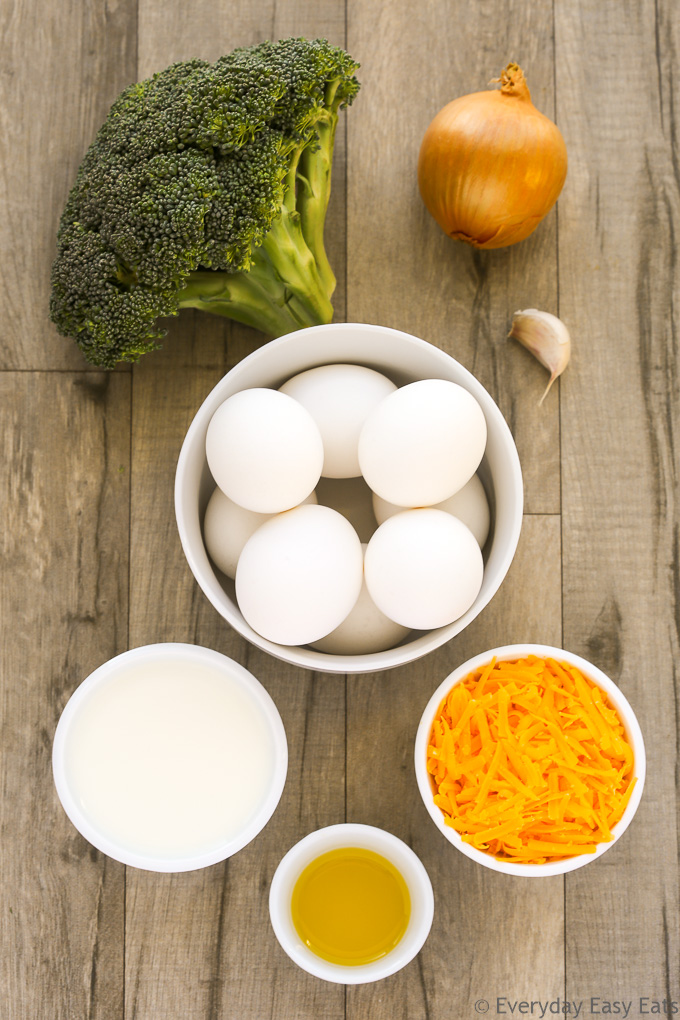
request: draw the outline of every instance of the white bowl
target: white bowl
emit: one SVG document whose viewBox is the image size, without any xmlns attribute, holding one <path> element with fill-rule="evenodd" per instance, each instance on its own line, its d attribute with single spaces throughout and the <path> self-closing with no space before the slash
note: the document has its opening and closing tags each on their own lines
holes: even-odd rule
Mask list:
<svg viewBox="0 0 680 1020">
<path fill-rule="evenodd" d="M 196 645 L 177 643 L 159 643 L 136 648 L 121 654 L 106 662 L 93 671 L 74 692 L 63 711 L 56 729 L 53 747 L 53 774 L 58 795 L 66 813 L 77 830 L 95 847 L 119 862 L 146 870 L 158 872 L 182 872 L 202 868 L 226 859 L 247 845 L 265 826 L 277 806 L 285 784 L 288 758 L 286 735 L 277 707 L 266 690 L 252 674 L 239 664 L 218 652 Z M 255 815 L 231 838 L 219 845 L 187 855 L 158 856 L 133 850 L 127 841 L 119 841 L 101 829 L 82 806 L 73 788 L 68 766 L 69 744 L 71 727 L 92 694 L 111 682 L 131 665 L 143 665 L 151 663 L 178 662 L 215 669 L 248 696 L 260 716 L 273 750 L 273 769 L 270 783 Z M 125 752 L 123 737 L 121 743 L 121 758 Z M 183 751 L 181 745 L 176 754 L 181 757 Z M 190 742 L 185 752 L 191 754 Z"/>
<path fill-rule="evenodd" d="M 175 509 L 181 543 L 190 568 L 202 591 L 227 622 L 254 645 L 285 661 L 318 671 L 353 673 L 388 669 L 416 659 L 440 646 L 464 629 L 486 606 L 504 579 L 516 550 L 522 521 L 523 499 L 521 468 L 512 435 L 495 402 L 474 376 L 442 350 L 410 334 L 375 325 L 337 323 L 300 330 L 273 341 L 253 352 L 223 377 L 201 405 L 187 433 L 179 456 L 175 486 Z M 425 378 L 438 378 L 456 382 L 474 395 L 484 411 L 488 432 L 486 451 L 479 470 L 491 505 L 492 527 L 485 549 L 485 572 L 480 592 L 469 610 L 452 624 L 426 633 L 420 632 L 394 649 L 365 655 L 331 655 L 305 647 L 279 645 L 260 636 L 245 622 L 236 602 L 233 582 L 217 571 L 207 555 L 202 534 L 202 522 L 206 505 L 214 486 L 205 455 L 205 439 L 209 422 L 219 405 L 235 392 L 252 387 L 279 387 L 285 380 L 306 369 L 329 363 L 363 364 L 384 373 L 399 385 Z"/>
<path fill-rule="evenodd" d="M 424 711 L 417 732 L 415 746 L 415 769 L 418 786 L 426 808 L 439 830 L 461 852 L 484 867 L 511 875 L 525 877 L 546 877 L 565 873 L 584 866 L 599 857 L 616 842 L 631 822 L 641 800 L 646 770 L 646 761 L 643 737 L 633 709 L 617 685 L 598 668 L 583 658 L 571 652 L 550 646 L 534 644 L 516 644 L 493 649 L 478 654 L 461 665 L 446 678 L 433 694 Z M 560 861 L 534 865 L 501 861 L 463 841 L 459 833 L 444 822 L 444 814 L 434 802 L 435 788 L 433 778 L 427 770 L 427 751 L 432 725 L 442 703 L 453 687 L 471 673 L 492 660 L 506 661 L 525 657 L 529 655 L 545 658 L 550 657 L 570 663 L 605 692 L 611 705 L 619 715 L 634 756 L 634 772 L 637 782 L 620 821 L 612 827 L 613 841 L 600 843 L 594 853 L 579 855 Z"/>
<path fill-rule="evenodd" d="M 434 899 L 430 879 L 418 857 L 404 842 L 384 830 L 372 826 L 346 823 L 334 825 L 312 832 L 291 848 L 278 865 L 270 887 L 269 906 L 272 925 L 279 943 L 290 958 L 303 969 L 317 977 L 336 983 L 355 984 L 376 981 L 395 973 L 412 960 L 422 947 L 430 931 L 434 909 Z M 318 956 L 302 941 L 294 926 L 291 913 L 291 900 L 294 887 L 302 871 L 318 856 L 341 847 L 356 847 L 368 849 L 388 859 L 402 875 L 407 884 L 411 902 L 411 914 L 407 929 L 399 943 L 384 957 L 368 964 L 348 966 L 331 963 Z"/>
</svg>

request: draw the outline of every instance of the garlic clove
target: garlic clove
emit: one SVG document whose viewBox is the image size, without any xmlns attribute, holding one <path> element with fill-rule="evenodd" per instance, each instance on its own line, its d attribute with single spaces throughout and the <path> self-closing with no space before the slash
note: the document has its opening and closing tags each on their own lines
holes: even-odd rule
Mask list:
<svg viewBox="0 0 680 1020">
<path fill-rule="evenodd" d="M 515 339 L 531 352 L 543 366 L 551 372 L 548 384 L 538 405 L 541 405 L 556 378 L 563 372 L 569 362 L 571 354 L 571 341 L 569 333 L 563 322 L 553 314 L 535 309 L 527 309 L 514 313 L 512 324 L 508 337 Z"/>
</svg>

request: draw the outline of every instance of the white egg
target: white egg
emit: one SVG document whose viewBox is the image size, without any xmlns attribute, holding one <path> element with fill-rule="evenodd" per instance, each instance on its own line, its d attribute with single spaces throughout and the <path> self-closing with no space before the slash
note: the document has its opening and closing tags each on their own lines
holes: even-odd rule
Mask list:
<svg viewBox="0 0 680 1020">
<path fill-rule="evenodd" d="M 371 489 L 384 499 L 399 506 L 410 507 L 430 506 L 448 498 L 467 482 L 479 466 L 486 444 L 487 429 L 484 414 L 477 400 L 460 385 L 445 380 L 429 379 L 405 385 L 388 396 L 374 409 L 363 428 L 359 441 L 359 457 L 362 473 Z"/>
<path fill-rule="evenodd" d="M 280 391 L 299 401 L 310 413 L 320 430 L 324 447 L 324 461 L 321 473 L 323 477 L 342 478 L 359 476 L 361 472 L 358 457 L 359 435 L 368 416 L 385 397 L 396 390 L 396 385 L 380 373 L 366 367 L 349 364 L 334 364 L 317 367 L 296 375 L 281 386 Z"/>
<path fill-rule="evenodd" d="M 315 649 L 330 654 L 349 655 L 368 654 L 394 647 L 409 633 L 409 629 L 391 620 L 380 611 L 371 598 L 364 580 L 357 602 L 344 621 L 327 636 L 312 644 Z M 367 549 L 364 543 L 361 548 Z"/>
<path fill-rule="evenodd" d="M 490 525 L 490 512 L 487 497 L 479 476 L 475 474 L 460 490 L 446 500 L 434 505 L 433 508 L 442 510 L 461 520 L 472 532 L 482 549 L 487 539 Z M 390 517 L 406 509 L 384 500 L 374 492 L 372 499 L 374 512 L 377 522 L 381 524 Z"/>
<path fill-rule="evenodd" d="M 204 517 L 203 534 L 207 551 L 214 564 L 229 577 L 234 578 L 239 557 L 245 543 L 261 525 L 275 515 L 258 513 L 246 509 L 235 503 L 216 486 L 208 503 Z M 317 498 L 314 491 L 303 503 L 316 504 Z"/>
<path fill-rule="evenodd" d="M 311 492 L 319 480 L 323 459 L 323 445 L 319 431 L 310 414 L 294 399 L 275 390 L 260 388 L 253 388 L 236 393 L 221 404 L 209 423 L 206 439 L 206 453 L 209 467 L 215 481 L 222 491 L 241 507 L 260 513 L 277 513 L 298 506 Z"/>
<path fill-rule="evenodd" d="M 369 593 L 380 610 L 391 619 L 410 629 L 428 630 L 450 624 L 464 614 L 473 603 L 481 587 L 483 576 L 483 562 L 480 548 L 472 533 L 460 520 L 441 510 L 426 508 L 402 511 L 381 524 L 368 544 L 365 557 L 365 580 Z"/>
<path fill-rule="evenodd" d="M 236 598 L 244 618 L 257 633 L 274 642 L 291 645 L 311 643 L 327 635 L 343 621 L 356 603 L 362 584 L 363 554 L 358 536 L 346 518 L 328 507 L 309 505 L 297 507 L 274 517 L 262 524 L 246 543 L 239 559 L 236 572 Z"/>
<path fill-rule="evenodd" d="M 321 478 L 315 491 L 319 503 L 336 510 L 348 519 L 357 532 L 362 542 L 367 542 L 378 526 L 373 510 L 372 493 L 361 476 L 350 478 Z"/>
</svg>

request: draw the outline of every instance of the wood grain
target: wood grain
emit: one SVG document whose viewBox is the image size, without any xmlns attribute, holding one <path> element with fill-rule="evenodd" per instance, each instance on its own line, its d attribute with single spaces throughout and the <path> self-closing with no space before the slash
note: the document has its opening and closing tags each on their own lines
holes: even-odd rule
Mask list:
<svg viewBox="0 0 680 1020">
<path fill-rule="evenodd" d="M 330 0 L 315 3 L 310 0 L 267 0 L 255 6 L 241 3 L 237 0 L 201 0 L 192 6 L 192 17 L 188 20 L 179 6 L 175 9 L 160 0 L 139 0 L 138 78 L 144 78 L 175 61 L 197 57 L 211 61 L 239 46 L 253 45 L 266 39 L 274 40 L 290 36 L 323 37 L 340 46 L 345 46 L 345 7 Z M 215 317 L 200 315 L 194 325 L 195 313 L 183 310 L 178 319 L 168 321 L 168 336 L 163 345 L 165 351 L 177 345 L 200 344 L 194 358 L 203 362 L 226 357 L 231 365 L 266 341 L 263 335 L 245 326 Z M 325 239 L 327 252 L 337 281 L 333 302 L 337 318 L 344 319 L 346 300 L 346 181 L 346 115 L 342 113 L 338 127 L 334 153 L 331 197 L 327 213 Z M 154 361 L 175 355 L 154 352 Z"/>
<path fill-rule="evenodd" d="M 507 324 L 517 306 L 555 307 L 557 292 L 555 217 L 549 218 L 521 248 L 480 254 L 448 240 L 426 213 L 417 192 L 415 167 L 422 134 L 436 111 L 454 96 L 479 89 L 512 58 L 521 62 L 529 74 L 537 104 L 550 114 L 553 103 L 552 14 L 549 5 L 496 4 L 454 5 L 430 1 L 423 4 L 394 3 L 384 6 L 349 2 L 348 45 L 361 61 L 371 95 L 354 109 L 348 136 L 348 319 L 396 326 L 432 341 L 471 369 L 497 400 L 516 436 L 524 473 L 527 510 L 559 511 L 559 445 L 557 395 L 539 411 L 536 406 L 543 380 L 522 351 L 506 344 Z M 347 1017 L 454 1017 L 469 1015 L 476 999 L 503 995 L 551 997 L 564 986 L 563 885 L 561 878 L 539 883 L 506 881 L 463 860 L 431 830 L 413 781 L 412 750 L 417 722 L 430 694 L 453 667 L 474 652 L 524 638 L 560 643 L 559 517 L 528 517 L 517 585 L 509 577 L 489 608 L 462 635 L 424 661 L 390 675 L 348 681 L 348 820 L 380 823 L 413 846 L 425 862 L 435 886 L 436 918 L 433 932 L 418 960 L 383 984 L 349 989 Z M 509 950 L 479 955 L 479 948 L 495 940 L 499 929 Z M 366 161 L 364 153 L 378 149 L 385 157 Z M 520 957 L 514 948 L 523 942 L 530 951 Z M 543 931 L 534 922 L 538 915 L 545 919 Z M 423 75 L 423 54 L 427 54 L 427 74 Z"/>
<path fill-rule="evenodd" d="M 496 998 L 583 1001 L 582 1017 L 592 998 L 638 1001 L 680 1000 L 677 805 L 679 625 L 678 350 L 679 125 L 675 94 L 680 28 L 673 0 L 534 1 L 392 0 L 267 0 L 251 5 L 232 0 L 115 0 L 41 5 L 18 0 L 0 9 L 0 209 L 0 248 L 3 264 L 0 339 L 1 670 L 0 705 L 0 1018 L 18 1020 L 463 1020 L 483 997 L 498 1016 Z M 524 474 L 527 512 L 516 558 L 504 585 L 480 617 L 457 638 L 423 660 L 387 673 L 346 678 L 299 671 L 252 648 L 221 620 L 194 583 L 176 536 L 172 495 L 176 457 L 192 416 L 215 382 L 264 338 L 227 320 L 187 312 L 169 322 L 165 346 L 133 368 L 107 375 L 89 371 L 74 345 L 58 337 L 47 321 L 49 274 L 58 217 L 83 152 L 121 87 L 180 58 L 217 56 L 233 47 L 288 35 L 326 36 L 361 60 L 362 91 L 340 127 L 327 229 L 328 250 L 337 276 L 336 318 L 381 323 L 425 336 L 471 369 L 495 397 L 515 433 Z M 596 862 L 564 879 L 515 881 L 474 866 L 436 832 L 419 798 L 411 764 L 414 732 L 430 693 L 457 664 L 484 648 L 524 639 L 564 645 L 594 661 L 620 684 L 639 716 L 650 757 L 647 785 L 637 819 L 619 843 Z M 98 664 L 129 646 L 162 640 L 197 642 L 229 654 L 261 679 L 280 708 L 289 741 L 289 776 L 277 813 L 256 840 L 222 865 L 185 875 L 156 875 L 122 867 L 89 847 L 66 819 L 54 792 L 49 758 L 56 721 L 72 690 Z M 281 856 L 310 830 L 345 819 L 383 826 L 415 847 L 436 889 L 435 922 L 423 951 L 405 970 L 380 984 L 346 989 L 310 978 L 288 959 L 273 936 L 267 912 L 268 885 Z M 415 164 L 422 134 L 435 112 L 454 96 L 481 88 L 512 58 L 523 64 L 537 108 L 556 119 L 566 139 L 571 167 L 558 207 L 526 242 L 506 250 L 480 254 L 449 241 L 427 215 L 416 191 Z M 540 411 L 545 371 L 505 336 L 513 310 L 531 305 L 560 313 L 575 339 L 573 362 Z"/>
<path fill-rule="evenodd" d="M 406 841 L 422 859 L 434 885 L 435 917 L 431 934 L 419 956 L 401 972 L 379 984 L 348 989 L 347 1018 L 423 1020 L 470 1015 L 477 999 L 553 997 L 564 986 L 563 881 L 560 877 L 538 881 L 514 879 L 485 870 L 463 856 L 437 832 L 422 803 L 414 777 L 413 750 L 417 726 L 430 696 L 450 672 L 469 657 L 485 649 L 520 640 L 560 644 L 560 524 L 558 516 L 526 516 L 516 557 L 502 589 L 474 623 L 447 645 L 414 664 L 384 673 L 348 679 L 347 820 L 381 826 Z M 543 594 L 540 601 L 533 597 L 538 589 Z M 493 952 L 480 951 L 493 944 Z"/>
<path fill-rule="evenodd" d="M 344 989 L 326 985 L 300 971 L 279 948 L 269 922 L 267 895 L 272 875 L 283 853 L 312 829 L 344 820 L 345 680 L 316 676 L 283 664 L 251 648 L 224 623 L 196 587 L 181 552 L 172 507 L 174 469 L 181 442 L 196 409 L 223 373 L 264 339 L 253 331 L 217 318 L 184 314 L 170 323 L 164 348 L 134 368 L 131 590 L 131 643 L 157 640 L 188 640 L 221 650 L 245 665 L 263 682 L 280 708 L 289 741 L 289 776 L 274 822 L 249 846 L 227 862 L 204 873 L 161 877 L 128 870 L 126 912 L 126 1017 L 143 1019 L 168 1015 L 243 1020 L 286 1017 L 337 1020 L 344 1015 Z M 181 32 L 179 15 L 168 17 L 167 6 L 143 0 L 140 6 L 139 73 L 142 77 L 172 61 L 198 55 L 210 60 L 236 46 L 289 35 L 324 36 L 341 45 L 344 41 L 344 9 L 333 4 L 261 5 L 257 11 L 237 3 L 202 2 L 194 12 L 188 34 Z M 333 192 L 327 225 L 327 248 L 339 281 L 334 306 L 343 309 L 345 251 L 344 214 L 344 132 L 342 128 L 334 161 Z M 226 26 L 215 33 L 215 23 Z"/>
<path fill-rule="evenodd" d="M 84 369 L 88 367 L 73 341 L 60 337 L 48 319 L 50 276 L 60 215 L 82 157 L 119 92 L 135 78 L 136 0 L 62 0 L 58 3 L 39 4 L 24 0 L 0 6 L 0 38 L 2 42 L 2 68 L 0 72 L 0 187 L 0 256 L 3 268 L 0 284 L 0 368 L 29 369 Z"/>
<path fill-rule="evenodd" d="M 2 431 L 0 510 L 2 516 L 0 610 L 5 636 L 0 646 L 2 689 L 0 781 L 0 902 L 0 1015 L 9 1018 L 93 1018 L 115 1020 L 123 1015 L 123 867 L 94 850 L 73 828 L 57 799 L 51 772 L 51 744 L 57 720 L 72 691 L 98 665 L 127 647 L 127 557 L 129 462 L 129 378 L 123 375 L 52 373 L 1 373 L 0 380 Z"/>
<path fill-rule="evenodd" d="M 677 558 L 680 515 L 677 498 L 680 411 L 678 377 L 678 296 L 680 285 L 675 247 L 680 225 L 677 150 L 678 117 L 673 92 L 673 71 L 680 49 L 680 28 L 673 3 L 583 4 L 558 6 L 557 29 L 558 114 L 572 159 L 571 188 L 565 196 L 560 219 L 560 307 L 573 324 L 577 356 L 562 389 L 562 436 L 564 523 L 564 633 L 567 646 L 586 655 L 619 683 L 638 715 L 649 753 L 647 786 L 636 820 L 617 846 L 596 864 L 567 878 L 567 986 L 570 998 L 678 999 L 680 933 L 678 927 L 678 838 L 674 805 L 677 795 L 677 684 L 679 599 Z M 587 75 L 589 67 L 597 67 L 597 99 L 593 102 Z M 621 88 L 620 67 L 635 88 Z"/>
<path fill-rule="evenodd" d="M 553 113 L 553 32 L 551 4 L 500 3 L 495 0 L 470 3 L 428 0 L 415 6 L 407 0 L 394 0 L 386 5 L 348 1 L 348 47 L 361 61 L 365 88 L 352 111 L 348 144 L 349 162 L 348 183 L 349 321 L 378 323 L 412 332 L 443 348 L 475 374 L 498 402 L 516 438 L 524 474 L 527 512 L 559 513 L 559 433 L 557 392 L 539 409 L 537 404 L 546 382 L 545 373 L 522 348 L 506 339 L 514 310 L 530 306 L 557 311 L 556 216 L 554 210 L 523 245 L 482 253 L 448 239 L 427 213 L 417 191 L 416 166 L 422 135 L 438 110 L 457 96 L 483 89 L 511 58 L 524 66 L 536 105 L 549 116 Z"/>
<path fill-rule="evenodd" d="M 151 1018 L 166 1014 L 192 1018 L 215 1016 L 251 1020 L 266 1016 L 334 1017 L 342 1014 L 342 988 L 330 992 L 291 963 L 276 942 L 268 920 L 267 891 L 276 866 L 286 849 L 312 829 L 344 819 L 344 680 L 320 677 L 280 663 L 250 647 L 224 623 L 198 590 L 182 555 L 172 509 L 172 491 L 177 454 L 191 417 L 220 374 L 214 371 L 188 371 L 185 364 L 157 371 L 150 361 L 134 373 L 134 427 L 132 448 L 131 646 L 158 640 L 185 640 L 216 648 L 245 665 L 264 683 L 280 709 L 288 737 L 290 758 L 287 785 L 274 822 L 250 845 L 223 865 L 187 875 L 161 876 L 128 869 L 126 911 L 126 1017 Z"/>
</svg>

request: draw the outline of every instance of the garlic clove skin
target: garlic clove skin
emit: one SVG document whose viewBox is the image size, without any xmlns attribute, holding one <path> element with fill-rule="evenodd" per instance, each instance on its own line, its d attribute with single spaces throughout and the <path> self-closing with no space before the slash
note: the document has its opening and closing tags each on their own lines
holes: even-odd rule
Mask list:
<svg viewBox="0 0 680 1020">
<path fill-rule="evenodd" d="M 539 406 L 542 404 L 554 381 L 566 368 L 571 356 L 571 341 L 569 333 L 563 322 L 553 314 L 536 309 L 528 309 L 514 313 L 511 329 L 507 338 L 514 338 L 532 353 L 543 366 L 551 372 L 549 382 L 539 402 Z"/>
</svg>

